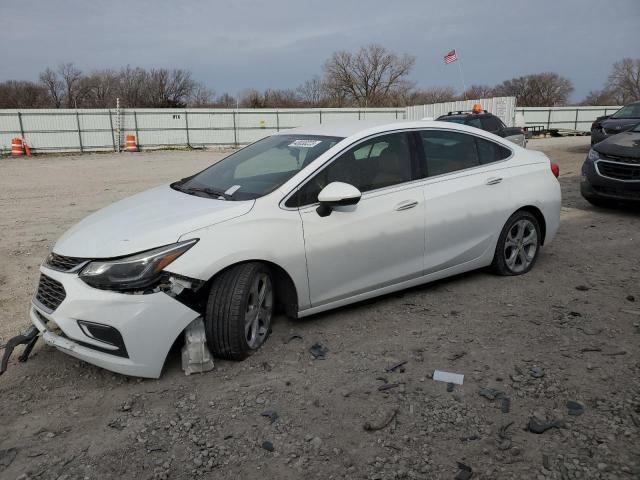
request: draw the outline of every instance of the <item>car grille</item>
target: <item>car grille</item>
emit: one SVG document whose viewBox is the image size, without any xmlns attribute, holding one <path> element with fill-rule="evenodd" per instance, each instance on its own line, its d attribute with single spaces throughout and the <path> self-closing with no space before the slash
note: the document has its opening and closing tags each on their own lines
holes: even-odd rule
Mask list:
<svg viewBox="0 0 640 480">
<path fill-rule="evenodd" d="M 599 153 L 600 158 L 603 160 L 607 160 L 615 162 L 619 162 L 633 164 L 640 164 L 640 158 L 616 156 L 607 154 Z"/>
<path fill-rule="evenodd" d="M 635 165 L 623 163 L 604 161 L 599 161 L 597 164 L 598 171 L 603 176 L 615 179 L 627 181 L 640 181 L 640 164 Z"/>
<path fill-rule="evenodd" d="M 72 270 L 81 264 L 88 260 L 84 258 L 69 257 L 56 254 L 51 252 L 46 261 L 46 265 L 53 269 L 61 271 L 68 271 Z"/>
<path fill-rule="evenodd" d="M 35 297 L 37 301 L 51 312 L 55 310 L 62 302 L 65 299 L 66 295 L 65 289 L 61 283 L 41 273 L 38 289 Z"/>
<path fill-rule="evenodd" d="M 604 195 L 615 197 L 622 199 L 632 200 L 636 201 L 636 200 L 640 201 L 640 191 L 633 191 L 622 189 L 610 187 L 596 186 L 591 187 L 598 193 Z"/>
</svg>

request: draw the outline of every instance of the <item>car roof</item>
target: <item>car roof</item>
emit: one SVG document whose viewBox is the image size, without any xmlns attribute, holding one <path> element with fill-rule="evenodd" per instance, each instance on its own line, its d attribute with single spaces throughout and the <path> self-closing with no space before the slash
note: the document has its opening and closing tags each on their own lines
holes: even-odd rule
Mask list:
<svg viewBox="0 0 640 480">
<path fill-rule="evenodd" d="M 346 138 L 355 136 L 362 137 L 399 129 L 439 128 L 452 129 L 478 134 L 483 131 L 476 128 L 450 122 L 421 120 L 417 121 L 410 120 L 386 121 L 355 120 L 353 121 L 312 125 L 285 130 L 278 133 L 275 135 L 307 135 L 330 136 L 341 137 Z"/>
</svg>

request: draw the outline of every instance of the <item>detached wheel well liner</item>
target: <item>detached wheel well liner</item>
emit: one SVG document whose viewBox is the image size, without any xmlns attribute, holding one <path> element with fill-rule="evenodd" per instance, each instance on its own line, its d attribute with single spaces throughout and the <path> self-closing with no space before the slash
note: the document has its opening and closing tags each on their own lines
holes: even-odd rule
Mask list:
<svg viewBox="0 0 640 480">
<path fill-rule="evenodd" d="M 200 289 L 203 292 L 208 292 L 214 280 L 228 270 L 242 264 L 255 262 L 264 264 L 268 267 L 273 278 L 276 305 L 276 309 L 285 313 L 285 315 L 291 318 L 297 318 L 298 308 L 298 297 L 295 285 L 291 277 L 285 269 L 273 262 L 260 259 L 249 259 L 228 266 L 218 272 L 206 282 L 205 288 Z"/>
<path fill-rule="evenodd" d="M 544 245 L 545 240 L 546 236 L 546 222 L 544 216 L 542 212 L 538 207 L 532 205 L 528 205 L 518 209 L 514 213 L 521 211 L 525 211 L 532 214 L 536 219 L 540 227 L 541 231 L 542 239 L 541 237 L 540 245 Z"/>
</svg>

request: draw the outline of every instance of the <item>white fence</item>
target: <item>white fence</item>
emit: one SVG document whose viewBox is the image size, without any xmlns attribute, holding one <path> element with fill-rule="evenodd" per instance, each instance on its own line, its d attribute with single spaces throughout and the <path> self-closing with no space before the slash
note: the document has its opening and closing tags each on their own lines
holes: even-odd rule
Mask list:
<svg viewBox="0 0 640 480">
<path fill-rule="evenodd" d="M 504 123 L 508 126 L 514 126 L 516 101 L 515 97 L 496 97 L 488 99 L 478 99 L 463 101 L 451 102 L 407 107 L 407 118 L 413 120 L 419 120 L 425 118 L 430 118 L 434 119 L 449 112 L 462 111 L 470 111 L 474 104 L 478 103 L 486 110 L 501 118 Z"/>
<path fill-rule="evenodd" d="M 118 111 L 114 109 L 83 109 L 79 110 L 53 109 L 0 110 L 0 153 L 9 153 L 11 138 L 22 137 L 35 152 L 114 151 L 124 144 L 124 137 L 129 134 L 135 135 L 140 148 L 145 149 L 181 146 L 201 147 L 245 145 L 275 132 L 301 126 L 348 120 L 418 120 L 426 117 L 435 118 L 451 111 L 470 110 L 474 103 L 479 103 L 487 110 L 498 116 L 509 126 L 514 126 L 516 113 L 523 114 L 524 126 L 589 132 L 591 124 L 597 117 L 610 114 L 621 107 L 615 106 L 591 107 L 516 107 L 515 97 L 500 97 L 489 99 L 483 99 L 399 108 L 283 109 L 131 109 Z"/>
<path fill-rule="evenodd" d="M 523 114 L 525 122 L 524 126 L 529 127 L 537 126 L 546 129 L 572 130 L 584 132 L 590 132 L 591 123 L 598 117 L 611 114 L 622 107 L 618 106 L 582 106 L 578 107 L 522 107 L 516 108 L 516 112 Z"/>
<path fill-rule="evenodd" d="M 329 109 L 124 109 L 120 111 L 113 109 L 52 109 L 0 110 L 0 153 L 8 153 L 12 137 L 22 137 L 35 152 L 114 151 L 124 144 L 125 135 L 134 134 L 141 149 L 177 146 L 204 147 L 209 146 L 235 146 L 247 144 L 278 131 L 301 126 L 348 120 L 401 120 L 406 118 L 406 108 L 353 108 Z"/>
</svg>

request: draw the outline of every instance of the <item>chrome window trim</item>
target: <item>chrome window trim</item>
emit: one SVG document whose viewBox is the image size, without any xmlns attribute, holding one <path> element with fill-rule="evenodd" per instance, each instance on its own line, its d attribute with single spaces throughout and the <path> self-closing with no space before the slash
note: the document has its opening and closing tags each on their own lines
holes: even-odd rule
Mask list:
<svg viewBox="0 0 640 480">
<path fill-rule="evenodd" d="M 640 179 L 636 180 L 626 180 L 608 176 L 601 173 L 599 168 L 598 163 L 602 162 L 621 165 L 624 165 L 638 168 L 640 171 L 640 164 L 636 163 L 630 163 L 599 159 L 594 162 L 594 166 L 598 175 L 604 178 L 620 182 L 631 183 L 635 183 L 640 182 Z"/>
<path fill-rule="evenodd" d="M 377 137 L 394 133 L 402 133 L 428 131 L 444 131 L 464 134 L 495 143 L 507 149 L 511 152 L 509 156 L 504 159 L 459 170 L 438 175 L 421 178 L 402 183 L 364 192 L 362 198 L 370 196 L 368 194 L 374 192 L 380 192 L 415 183 L 422 182 L 426 184 L 429 180 L 436 179 L 441 179 L 446 176 L 453 175 L 506 162 L 512 159 L 515 154 L 513 149 L 506 145 L 472 132 L 467 132 L 454 129 L 442 128 L 434 128 L 414 127 L 416 128 L 391 130 L 383 132 L 379 132 L 363 138 L 345 147 L 311 173 L 279 201 L 279 207 L 284 210 L 291 211 L 296 211 L 319 205 L 319 202 L 297 207 L 287 207 L 285 204 L 292 195 L 325 168 L 336 160 L 344 153 L 348 150 L 364 142 Z"/>
</svg>

